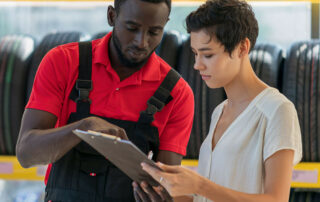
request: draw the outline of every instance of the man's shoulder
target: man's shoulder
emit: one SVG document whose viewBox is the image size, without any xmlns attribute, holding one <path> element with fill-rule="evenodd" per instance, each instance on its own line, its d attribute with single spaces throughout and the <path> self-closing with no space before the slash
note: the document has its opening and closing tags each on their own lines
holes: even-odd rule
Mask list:
<svg viewBox="0 0 320 202">
<path fill-rule="evenodd" d="M 72 43 L 63 44 L 58 46 L 53 49 L 54 50 L 59 51 L 61 53 L 78 53 L 79 51 L 79 46 L 78 44 L 80 43 L 76 42 L 70 42 Z"/>
<path fill-rule="evenodd" d="M 44 58 L 45 59 L 47 60 L 54 59 L 54 61 L 57 61 L 57 57 L 60 60 L 71 58 L 73 58 L 78 55 L 79 50 L 78 48 L 78 44 L 77 42 L 74 42 L 70 43 L 59 45 L 53 48 L 48 52 Z"/>
</svg>

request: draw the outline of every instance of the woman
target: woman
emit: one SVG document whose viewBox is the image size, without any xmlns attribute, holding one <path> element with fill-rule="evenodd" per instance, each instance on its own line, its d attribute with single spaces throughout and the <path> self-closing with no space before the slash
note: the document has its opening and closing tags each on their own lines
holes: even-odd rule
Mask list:
<svg viewBox="0 0 320 202">
<path fill-rule="evenodd" d="M 302 156 L 300 127 L 294 105 L 283 95 L 277 89 L 270 87 L 259 79 L 255 74 L 250 63 L 248 54 L 254 45 L 258 34 L 258 25 L 251 7 L 245 1 L 231 0 L 209 0 L 197 10 L 187 17 L 187 29 L 191 36 L 191 47 L 195 55 L 195 61 L 194 68 L 199 71 L 203 79 L 210 88 L 224 87 L 228 98 L 213 111 L 209 133 L 202 145 L 200 150 L 198 174 L 186 168 L 178 166 L 170 166 L 158 164 L 163 172 L 142 163 L 143 169 L 149 173 L 167 189 L 171 196 L 184 196 L 183 201 L 210 201 L 220 202 L 233 201 L 258 202 L 288 201 L 293 165 L 299 162 Z M 150 194 L 145 183 L 141 183 L 142 188 Z"/>
</svg>

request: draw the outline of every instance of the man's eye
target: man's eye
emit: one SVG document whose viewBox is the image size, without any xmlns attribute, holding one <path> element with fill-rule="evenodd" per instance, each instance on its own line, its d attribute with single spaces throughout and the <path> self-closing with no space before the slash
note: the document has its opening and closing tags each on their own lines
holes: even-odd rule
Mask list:
<svg viewBox="0 0 320 202">
<path fill-rule="evenodd" d="M 127 27 L 127 30 L 132 31 L 136 31 L 137 29 L 138 28 L 131 27 Z"/>
</svg>

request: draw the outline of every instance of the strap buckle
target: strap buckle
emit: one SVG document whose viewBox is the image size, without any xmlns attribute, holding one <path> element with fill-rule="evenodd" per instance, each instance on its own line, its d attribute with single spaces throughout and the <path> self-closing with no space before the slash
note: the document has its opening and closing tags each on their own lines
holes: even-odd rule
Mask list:
<svg viewBox="0 0 320 202">
<path fill-rule="evenodd" d="M 165 105 L 166 104 L 160 101 L 160 100 L 153 96 L 147 101 L 147 108 L 146 110 L 147 114 L 155 114 L 157 112 L 162 110 Z"/>
<path fill-rule="evenodd" d="M 76 90 L 78 90 L 79 94 L 78 98 L 76 98 L 75 102 L 81 101 L 85 102 L 89 102 L 91 105 L 91 100 L 89 98 L 89 94 L 92 89 L 92 81 L 90 80 L 85 80 L 77 79 L 76 84 Z"/>
</svg>

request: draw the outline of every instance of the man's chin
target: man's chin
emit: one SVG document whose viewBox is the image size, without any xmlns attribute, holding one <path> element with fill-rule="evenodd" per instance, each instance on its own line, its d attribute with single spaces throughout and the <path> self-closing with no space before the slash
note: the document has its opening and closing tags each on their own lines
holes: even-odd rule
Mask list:
<svg viewBox="0 0 320 202">
<path fill-rule="evenodd" d="M 140 59 L 136 58 L 133 58 L 127 59 L 127 62 L 131 63 L 133 65 L 140 65 L 146 63 L 148 61 L 149 57 L 145 58 L 141 58 L 143 59 L 139 58 Z"/>
<path fill-rule="evenodd" d="M 146 56 L 142 57 L 127 57 L 128 60 L 133 63 L 140 63 L 148 60 L 149 56 L 146 57 Z"/>
<path fill-rule="evenodd" d="M 141 68 L 141 66 L 145 64 L 147 60 L 148 59 L 144 60 L 135 60 L 129 59 L 131 60 L 126 59 L 128 60 L 122 61 L 124 64 L 125 65 L 130 68 Z"/>
</svg>

